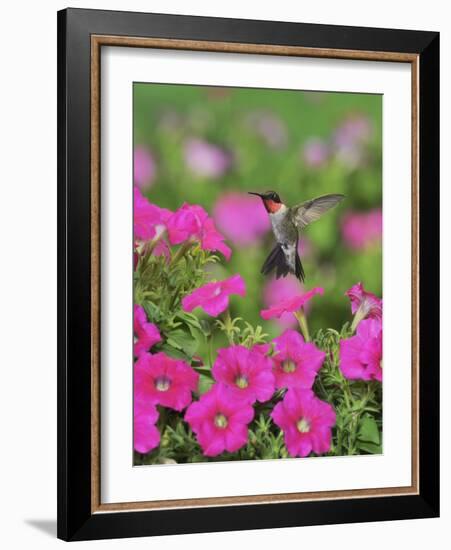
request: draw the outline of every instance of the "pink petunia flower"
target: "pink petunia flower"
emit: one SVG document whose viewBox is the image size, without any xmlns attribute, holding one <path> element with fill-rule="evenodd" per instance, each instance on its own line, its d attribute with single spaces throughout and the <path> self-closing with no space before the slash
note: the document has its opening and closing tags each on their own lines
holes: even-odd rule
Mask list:
<svg viewBox="0 0 451 550">
<path fill-rule="evenodd" d="M 275 423 L 283 430 L 285 443 L 289 454 L 293 457 L 307 457 L 312 451 L 317 454 L 322 454 L 330 451 L 331 441 L 331 428 L 335 425 L 336 417 L 333 407 L 329 404 L 317 398 L 311 389 L 289 389 L 282 401 L 275 406 L 271 415 Z"/>
<path fill-rule="evenodd" d="M 351 169 L 356 168 L 364 163 L 366 159 L 366 152 L 364 146 L 369 142 L 373 135 L 374 129 L 372 124 L 369 118 L 363 115 L 350 115 L 336 130 L 333 137 L 333 145 L 336 157 L 338 160 Z"/>
<path fill-rule="evenodd" d="M 187 167 L 195 174 L 201 177 L 216 179 L 224 175 L 232 165 L 232 155 L 228 152 L 215 145 L 200 139 L 194 138 L 187 140 L 184 146 L 184 157 Z"/>
<path fill-rule="evenodd" d="M 215 317 L 224 311 L 229 307 L 229 296 L 232 294 L 237 294 L 244 297 L 246 293 L 245 285 L 244 281 L 240 275 L 236 274 L 229 278 L 222 281 L 212 282 L 206 284 L 187 295 L 182 300 L 182 307 L 184 311 L 191 312 L 195 307 L 200 307 L 209 315 Z"/>
<path fill-rule="evenodd" d="M 376 319 L 368 319 L 360 322 L 357 327 L 357 332 L 355 336 L 340 341 L 340 369 L 345 378 L 352 380 L 363 380 L 367 381 L 372 380 L 382 381 L 382 344 L 383 346 L 382 331 L 380 321 Z"/>
<path fill-rule="evenodd" d="M 143 401 L 135 399 L 134 402 L 134 449 L 141 453 L 147 453 L 158 446 L 160 442 L 160 435 L 159 431 L 155 425 L 158 419 L 158 412 L 154 404 L 148 401 Z"/>
<path fill-rule="evenodd" d="M 166 227 L 166 225 L 172 213 L 166 209 L 158 207 L 147 200 L 141 193 L 140 189 L 136 187 L 134 189 L 134 232 L 135 238 L 141 240 L 145 241 L 159 237 Z"/>
<path fill-rule="evenodd" d="M 379 209 L 375 209 L 368 212 L 348 212 L 343 218 L 341 224 L 341 231 L 343 239 L 348 248 L 358 251 L 363 250 L 380 243 L 382 235 L 382 211 Z"/>
<path fill-rule="evenodd" d="M 269 148 L 277 150 L 286 146 L 288 141 L 288 134 L 287 129 L 283 121 L 272 112 L 263 110 L 252 112 L 247 118 L 247 123 L 262 139 Z"/>
<path fill-rule="evenodd" d="M 261 201 L 258 204 L 251 195 L 235 192 L 231 192 L 221 196 L 216 203 L 213 212 L 214 218 L 220 230 L 235 244 L 239 246 L 248 246 L 257 242 L 267 233 L 270 228 L 270 221 Z"/>
<path fill-rule="evenodd" d="M 134 332 L 136 339 L 134 346 L 134 356 L 138 357 L 144 353 L 149 351 L 152 346 L 162 340 L 160 333 L 156 325 L 148 321 L 146 313 L 142 306 L 135 304 L 134 309 Z"/>
<path fill-rule="evenodd" d="M 368 318 L 377 319 L 380 323 L 382 320 L 382 300 L 372 293 L 365 290 L 362 283 L 359 282 L 352 287 L 345 293 L 350 299 L 352 312 L 355 316 L 355 327 L 362 320 Z"/>
<path fill-rule="evenodd" d="M 230 259 L 231 254 L 231 250 L 224 242 L 224 238 L 217 230 L 212 219 L 208 215 L 206 211 L 199 205 L 190 205 L 185 202 L 169 219 L 167 223 L 168 235 L 171 244 L 180 244 L 189 241 L 199 241 L 203 250 L 214 251 L 218 251 L 222 253 L 226 259 Z"/>
<path fill-rule="evenodd" d="M 301 309 L 314 295 L 318 294 L 323 295 L 324 289 L 320 287 L 316 287 L 311 290 L 303 294 L 292 297 L 282 301 L 260 312 L 261 317 L 266 320 L 276 317 L 280 317 L 283 313 L 287 312 L 294 313 Z"/>
<path fill-rule="evenodd" d="M 156 163 L 150 151 L 146 148 L 142 146 L 137 146 L 134 150 L 133 171 L 134 169 L 134 184 L 142 189 L 146 189 L 150 187 L 154 180 L 156 175 Z"/>
<path fill-rule="evenodd" d="M 279 279 L 273 278 L 267 282 L 263 290 L 263 301 L 265 306 L 268 307 L 272 304 L 277 304 L 299 295 L 303 291 L 303 287 L 296 277 L 289 275 L 288 277 Z M 292 328 L 296 326 L 297 322 L 294 316 L 289 311 L 281 314 L 279 318 L 276 321 L 281 328 Z"/>
<path fill-rule="evenodd" d="M 225 451 L 235 452 L 248 442 L 248 430 L 247 425 L 252 421 L 254 414 L 253 407 L 244 400 L 233 397 L 229 389 L 221 384 L 214 384 L 210 390 L 203 394 L 197 402 L 193 402 L 185 413 L 185 421 L 189 423 L 191 428 L 195 434 L 205 456 L 216 456 Z"/>
<path fill-rule="evenodd" d="M 192 392 L 197 390 L 199 378 L 199 376 L 185 361 L 173 359 L 161 352 L 153 355 L 146 353 L 142 354 L 135 363 L 134 378 L 134 385 L 135 399 L 144 400 L 180 411 L 192 402 Z"/>
<path fill-rule="evenodd" d="M 274 339 L 276 353 L 273 358 L 274 366 L 274 372 L 277 388 L 297 388 L 310 389 L 314 382 L 316 375 L 321 367 L 325 357 L 325 353 L 321 351 L 312 343 L 305 343 L 304 339 L 299 332 L 290 329 L 285 331 L 282 335 Z"/>
<path fill-rule="evenodd" d="M 314 168 L 319 168 L 325 165 L 329 159 L 330 155 L 330 150 L 328 144 L 324 140 L 320 138 L 312 137 L 306 141 L 303 148 L 302 155 L 304 161 L 307 166 Z"/>
<path fill-rule="evenodd" d="M 242 398 L 251 403 L 257 401 L 263 402 L 269 400 L 275 391 L 275 382 L 274 375 L 272 371 L 272 361 L 262 353 L 262 349 L 252 350 L 240 345 L 236 345 L 226 348 L 219 349 L 217 358 L 212 368 L 212 373 L 215 380 L 227 386 L 230 390 L 231 396 L 238 399 Z"/>
</svg>

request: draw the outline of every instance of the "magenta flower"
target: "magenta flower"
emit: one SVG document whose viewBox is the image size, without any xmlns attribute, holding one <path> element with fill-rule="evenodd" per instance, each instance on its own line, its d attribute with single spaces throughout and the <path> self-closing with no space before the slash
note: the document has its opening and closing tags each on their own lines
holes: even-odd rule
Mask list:
<svg viewBox="0 0 451 550">
<path fill-rule="evenodd" d="M 169 210 L 158 207 L 147 200 L 141 193 L 138 187 L 134 187 L 134 234 L 137 239 L 145 241 L 159 237 L 164 230 L 171 214 Z"/>
<path fill-rule="evenodd" d="M 382 320 L 382 300 L 372 293 L 364 290 L 363 284 L 359 282 L 352 287 L 345 293 L 350 299 L 352 312 L 355 316 L 355 321 L 353 325 L 357 326 L 360 321 L 367 318 L 377 319 L 380 323 Z"/>
<path fill-rule="evenodd" d="M 168 234 L 171 244 L 179 244 L 188 241 L 199 241 L 203 250 L 214 251 L 219 251 L 229 260 L 231 255 L 231 250 L 224 242 L 224 237 L 217 231 L 213 221 L 202 207 L 198 205 L 190 205 L 185 202 L 169 219 L 167 223 Z"/>
<path fill-rule="evenodd" d="M 232 157 L 230 153 L 217 146 L 200 139 L 195 138 L 191 138 L 184 144 L 184 156 L 187 167 L 195 174 L 201 177 L 216 179 L 222 176 L 231 167 L 232 161 Z"/>
<path fill-rule="evenodd" d="M 153 403 L 146 401 L 142 401 L 135 399 L 134 402 L 134 449 L 138 452 L 143 453 L 147 453 L 158 446 L 160 442 L 160 434 L 155 424 L 158 419 L 158 411 Z"/>
<path fill-rule="evenodd" d="M 138 357 L 144 353 L 149 351 L 152 346 L 162 340 L 160 333 L 156 325 L 148 321 L 145 311 L 140 305 L 135 304 L 134 309 L 134 332 L 136 340 L 134 344 L 134 356 Z"/>
<path fill-rule="evenodd" d="M 314 295 L 318 294 L 323 295 L 324 289 L 320 287 L 316 287 L 311 290 L 301 295 L 294 296 L 293 298 L 289 298 L 278 303 L 265 310 L 261 310 L 260 314 L 263 319 L 268 320 L 278 316 L 278 318 L 285 312 L 295 313 L 303 307 Z"/>
<path fill-rule="evenodd" d="M 333 407 L 329 404 L 317 398 L 310 389 L 289 389 L 282 401 L 275 406 L 271 415 L 275 423 L 283 430 L 285 443 L 289 454 L 293 457 L 299 456 L 304 457 L 308 456 L 312 451 L 317 454 L 322 454 L 330 451 L 331 441 L 331 428 L 335 425 L 336 417 Z"/>
<path fill-rule="evenodd" d="M 193 402 L 185 413 L 185 421 L 189 423 L 191 428 L 195 434 L 205 456 L 216 456 L 225 451 L 235 452 L 248 442 L 248 430 L 247 425 L 252 421 L 254 414 L 253 406 L 243 400 L 232 397 L 230 390 L 222 384 L 214 384 L 210 390 L 203 394 L 197 402 Z"/>
<path fill-rule="evenodd" d="M 329 159 L 330 153 L 329 147 L 327 143 L 320 138 L 312 137 L 305 142 L 302 153 L 303 159 L 306 165 L 313 168 L 319 168 L 325 165 Z"/>
<path fill-rule="evenodd" d="M 382 235 L 382 212 L 379 208 L 368 212 L 349 212 L 342 218 L 341 228 L 342 236 L 347 246 L 352 249 L 357 250 L 363 250 L 375 244 L 380 243 Z"/>
<path fill-rule="evenodd" d="M 272 396 L 275 390 L 275 381 L 272 369 L 272 361 L 262 353 L 262 348 L 251 350 L 241 345 L 236 345 L 226 348 L 218 349 L 218 355 L 212 369 L 212 373 L 215 380 L 229 387 L 232 398 L 243 399 L 250 403 L 257 401 L 263 402 L 269 400 Z"/>
<path fill-rule="evenodd" d="M 372 380 L 382 381 L 382 331 L 380 321 L 376 319 L 368 319 L 360 322 L 357 327 L 357 335 L 340 341 L 340 369 L 345 378 L 352 380 L 363 380 L 367 381 Z"/>
<path fill-rule="evenodd" d="M 299 388 L 308 389 L 312 388 L 316 375 L 321 367 L 325 357 L 325 353 L 321 351 L 312 343 L 305 343 L 304 339 L 301 334 L 296 331 L 288 329 L 282 335 L 274 339 L 276 353 L 273 358 L 274 366 L 274 372 L 277 389 L 284 388 Z"/>
<path fill-rule="evenodd" d="M 184 311 L 191 312 L 195 307 L 200 307 L 209 315 L 215 317 L 224 311 L 229 307 L 229 296 L 232 294 L 237 294 L 244 297 L 246 293 L 245 285 L 244 281 L 238 273 L 229 278 L 222 281 L 212 282 L 206 284 L 187 295 L 182 300 L 182 307 Z"/>
<path fill-rule="evenodd" d="M 263 291 L 263 301 L 265 306 L 268 307 L 272 304 L 278 304 L 299 295 L 303 290 L 301 283 L 295 277 L 291 275 L 285 278 L 272 279 L 267 282 Z M 285 312 L 280 315 L 276 322 L 281 328 L 292 328 L 296 326 L 297 322 L 294 316 L 289 312 Z"/>
<path fill-rule="evenodd" d="M 134 184 L 142 189 L 146 189 L 150 187 L 156 175 L 156 166 L 154 158 L 149 150 L 142 146 L 137 146 L 134 151 L 134 159 L 133 163 L 134 175 Z"/>
<path fill-rule="evenodd" d="M 134 377 L 135 399 L 147 401 L 180 411 L 192 402 L 192 392 L 197 390 L 199 378 L 199 376 L 185 361 L 173 359 L 161 352 L 153 355 L 147 353 L 141 354 L 135 364 Z"/>
<path fill-rule="evenodd" d="M 221 196 L 216 203 L 214 208 L 213 215 L 216 222 L 221 232 L 236 245 L 241 246 L 246 246 L 251 245 L 257 242 L 267 233 L 270 228 L 270 221 L 262 202 L 257 203 L 251 195 L 235 192 L 231 192 Z"/>
</svg>

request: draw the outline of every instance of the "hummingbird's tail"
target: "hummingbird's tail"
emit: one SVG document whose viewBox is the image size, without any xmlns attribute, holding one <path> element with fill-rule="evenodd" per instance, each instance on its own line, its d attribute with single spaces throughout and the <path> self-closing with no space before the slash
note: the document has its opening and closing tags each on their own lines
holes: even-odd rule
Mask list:
<svg viewBox="0 0 451 550">
<path fill-rule="evenodd" d="M 276 279 L 287 276 L 291 272 L 303 283 L 305 279 L 305 273 L 296 247 L 294 266 L 290 266 L 288 262 L 284 251 L 281 245 L 277 243 L 265 261 L 261 269 L 261 273 L 265 275 L 269 274 L 273 269 L 276 269 Z"/>
</svg>

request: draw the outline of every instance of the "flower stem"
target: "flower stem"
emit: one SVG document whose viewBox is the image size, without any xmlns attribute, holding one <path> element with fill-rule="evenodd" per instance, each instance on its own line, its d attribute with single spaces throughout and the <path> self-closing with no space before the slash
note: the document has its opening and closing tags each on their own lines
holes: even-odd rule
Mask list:
<svg viewBox="0 0 451 550">
<path fill-rule="evenodd" d="M 180 259 L 184 257 L 186 252 L 192 247 L 193 243 L 189 241 L 186 241 L 186 242 L 182 244 L 174 255 L 171 260 L 171 265 L 173 265 L 177 263 Z"/>
<path fill-rule="evenodd" d="M 306 342 L 308 342 L 311 340 L 307 321 L 303 308 L 302 308 L 293 314 L 295 315 L 295 316 L 298 321 L 302 335 L 303 335 Z"/>
</svg>

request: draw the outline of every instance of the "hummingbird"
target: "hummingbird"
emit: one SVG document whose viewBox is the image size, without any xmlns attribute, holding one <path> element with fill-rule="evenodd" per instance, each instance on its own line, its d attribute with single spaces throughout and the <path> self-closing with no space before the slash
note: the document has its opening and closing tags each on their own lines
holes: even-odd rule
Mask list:
<svg viewBox="0 0 451 550">
<path fill-rule="evenodd" d="M 305 279 L 305 273 L 298 252 L 299 232 L 311 223 L 317 220 L 326 212 L 335 206 L 345 197 L 341 194 L 328 194 L 307 201 L 292 207 L 286 206 L 275 191 L 268 191 L 264 193 L 249 192 L 249 194 L 259 196 L 262 200 L 271 222 L 276 244 L 261 268 L 261 274 L 266 275 L 276 268 L 276 278 L 286 277 L 288 273 L 294 274 L 302 283 Z"/>
</svg>

